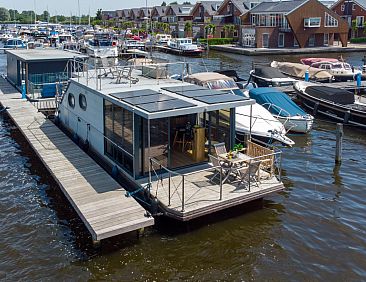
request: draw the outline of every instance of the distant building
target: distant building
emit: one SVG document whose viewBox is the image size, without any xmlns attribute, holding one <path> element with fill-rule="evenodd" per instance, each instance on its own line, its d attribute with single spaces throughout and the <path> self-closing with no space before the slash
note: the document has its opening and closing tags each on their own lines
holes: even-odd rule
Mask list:
<svg viewBox="0 0 366 282">
<path fill-rule="evenodd" d="M 262 2 L 242 16 L 241 37 L 241 44 L 247 47 L 268 48 L 315 47 L 333 45 L 334 39 L 339 39 L 343 46 L 347 46 L 348 27 L 347 22 L 334 12 L 317 0 L 295 0 L 293 1 Z"/>
<path fill-rule="evenodd" d="M 199 23 L 212 22 L 213 18 L 217 13 L 218 10 L 222 3 L 222 1 L 198 1 L 194 6 L 191 11 L 191 13 L 192 19 L 194 23 Z"/>
</svg>

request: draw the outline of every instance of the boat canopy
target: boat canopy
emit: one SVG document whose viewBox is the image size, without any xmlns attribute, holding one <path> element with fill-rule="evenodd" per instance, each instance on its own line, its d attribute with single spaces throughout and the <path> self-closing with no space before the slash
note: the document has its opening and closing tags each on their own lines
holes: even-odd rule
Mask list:
<svg viewBox="0 0 366 282">
<path fill-rule="evenodd" d="M 334 58 L 302 58 L 304 59 L 300 59 L 300 60 L 302 64 L 311 66 L 312 64 L 322 62 L 328 62 L 335 63 L 339 62 L 339 60 Z"/>
<path fill-rule="evenodd" d="M 294 116 L 298 115 L 303 116 L 307 115 L 307 113 L 297 105 L 284 93 L 272 87 L 261 87 L 259 88 L 254 88 L 249 91 L 250 98 L 255 99 L 258 104 L 260 104 L 269 110 L 272 114 L 281 116 L 285 117 Z M 270 106 L 274 104 L 276 106 Z"/>
<path fill-rule="evenodd" d="M 343 105 L 352 104 L 355 102 L 355 97 L 353 93 L 343 89 L 333 88 L 335 87 L 319 86 L 308 86 L 305 91 L 307 94 L 317 98 L 326 100 Z"/>
<path fill-rule="evenodd" d="M 267 78 L 271 78 L 269 79 L 276 78 L 289 78 L 280 71 L 276 68 L 267 66 L 261 66 L 259 67 L 255 67 L 255 69 L 254 74 L 260 77 Z"/>
</svg>

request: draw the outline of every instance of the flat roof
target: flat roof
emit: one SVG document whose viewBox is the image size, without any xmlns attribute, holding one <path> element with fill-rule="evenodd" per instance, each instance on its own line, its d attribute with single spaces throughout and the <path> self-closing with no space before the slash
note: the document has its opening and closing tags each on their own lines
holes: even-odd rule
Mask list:
<svg viewBox="0 0 366 282">
<path fill-rule="evenodd" d="M 67 60 L 75 58 L 87 58 L 87 56 L 77 53 L 62 50 L 52 49 L 16 49 L 12 50 L 6 50 L 6 53 L 15 56 L 20 60 L 24 61 L 25 62 L 31 62 L 52 61 Z"/>
</svg>

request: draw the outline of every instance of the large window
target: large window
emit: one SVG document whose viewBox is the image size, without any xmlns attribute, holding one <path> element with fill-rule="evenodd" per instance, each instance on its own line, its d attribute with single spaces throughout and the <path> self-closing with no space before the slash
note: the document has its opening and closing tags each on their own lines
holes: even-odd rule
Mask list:
<svg viewBox="0 0 366 282">
<path fill-rule="evenodd" d="M 321 18 L 319 17 L 315 17 L 311 18 L 305 18 L 304 21 L 304 27 L 320 27 L 321 22 Z"/>
<path fill-rule="evenodd" d="M 315 34 L 313 34 L 309 36 L 308 42 L 308 46 L 310 47 L 314 47 L 315 45 Z"/>
<path fill-rule="evenodd" d="M 363 27 L 364 23 L 364 16 L 357 16 L 356 19 L 356 23 L 358 27 Z"/>
<path fill-rule="evenodd" d="M 263 33 L 262 36 L 262 47 L 264 48 L 268 48 L 269 46 L 269 34 L 267 33 Z"/>
<path fill-rule="evenodd" d="M 128 172 L 133 173 L 133 134 L 132 136 L 133 128 L 133 113 L 118 106 L 113 104 L 105 99 L 104 101 L 104 125 L 105 145 L 105 154 L 117 163 Z"/>
<path fill-rule="evenodd" d="M 327 27 L 338 27 L 338 20 L 326 12 L 325 13 L 325 21 L 324 26 Z"/>
</svg>

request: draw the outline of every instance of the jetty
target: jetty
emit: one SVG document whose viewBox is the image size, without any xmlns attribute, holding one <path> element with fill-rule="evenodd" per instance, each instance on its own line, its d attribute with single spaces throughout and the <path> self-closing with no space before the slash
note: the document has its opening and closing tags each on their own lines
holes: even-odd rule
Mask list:
<svg viewBox="0 0 366 282">
<path fill-rule="evenodd" d="M 42 114 L 27 99 L 21 99 L 21 95 L 5 78 L 0 78 L 0 103 L 6 109 L 9 116 L 25 137 L 31 147 L 58 184 L 60 188 L 91 234 L 93 241 L 99 241 L 114 236 L 134 231 L 153 225 L 154 221 L 153 217 L 148 216 L 145 210 L 131 197 L 126 197 L 126 190 L 120 185 L 90 157 L 55 125 Z"/>
</svg>

